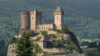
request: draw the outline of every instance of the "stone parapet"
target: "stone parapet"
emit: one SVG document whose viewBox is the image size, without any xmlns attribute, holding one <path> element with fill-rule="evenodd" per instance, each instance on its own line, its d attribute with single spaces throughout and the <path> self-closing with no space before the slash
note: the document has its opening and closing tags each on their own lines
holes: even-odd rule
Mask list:
<svg viewBox="0 0 100 56">
<path fill-rule="evenodd" d="M 54 29 L 54 24 L 39 24 L 41 25 L 37 25 L 37 30 L 43 30 L 41 31 L 45 30 L 49 30 Z"/>
</svg>

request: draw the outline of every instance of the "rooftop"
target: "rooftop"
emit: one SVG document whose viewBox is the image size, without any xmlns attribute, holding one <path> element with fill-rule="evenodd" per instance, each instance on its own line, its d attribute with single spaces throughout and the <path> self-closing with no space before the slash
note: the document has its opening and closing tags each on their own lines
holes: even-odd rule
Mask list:
<svg viewBox="0 0 100 56">
<path fill-rule="evenodd" d="M 55 11 L 56 12 L 63 12 L 61 7 L 59 6 L 58 5 Z"/>
</svg>

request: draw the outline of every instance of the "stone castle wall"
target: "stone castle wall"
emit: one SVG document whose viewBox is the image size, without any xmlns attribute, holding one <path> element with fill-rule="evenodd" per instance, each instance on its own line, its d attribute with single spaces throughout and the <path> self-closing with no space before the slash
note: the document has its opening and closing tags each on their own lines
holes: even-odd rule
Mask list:
<svg viewBox="0 0 100 56">
<path fill-rule="evenodd" d="M 43 49 L 45 52 L 52 53 L 64 53 L 65 51 L 65 49 L 61 48 L 45 48 Z"/>
<path fill-rule="evenodd" d="M 29 29 L 30 27 L 30 12 L 21 12 L 21 29 Z"/>
<path fill-rule="evenodd" d="M 37 29 L 40 30 L 50 30 L 55 28 L 54 24 L 40 24 L 42 25 L 37 25 Z"/>
<path fill-rule="evenodd" d="M 61 30 L 63 25 L 63 14 L 65 14 L 61 11 L 57 11 L 57 13 L 55 10 L 54 15 L 54 23 L 52 24 L 42 24 L 42 14 L 39 10 L 38 12 L 35 8 L 35 10 L 31 12 L 21 12 L 21 29 L 25 29 L 38 30 L 45 30 L 56 29 Z M 61 9 L 60 7 L 59 9 Z"/>
<path fill-rule="evenodd" d="M 36 30 L 38 24 L 42 24 L 42 13 L 41 12 L 37 12 L 35 9 L 34 12 L 30 12 L 30 29 L 32 30 Z"/>
<path fill-rule="evenodd" d="M 54 22 L 56 29 L 57 29 L 61 30 L 63 25 L 63 13 L 61 12 L 54 12 L 54 19 L 55 17 Z"/>
<path fill-rule="evenodd" d="M 10 44 L 8 47 L 7 56 L 16 56 L 15 51 L 16 47 L 15 42 L 14 44 Z"/>
</svg>

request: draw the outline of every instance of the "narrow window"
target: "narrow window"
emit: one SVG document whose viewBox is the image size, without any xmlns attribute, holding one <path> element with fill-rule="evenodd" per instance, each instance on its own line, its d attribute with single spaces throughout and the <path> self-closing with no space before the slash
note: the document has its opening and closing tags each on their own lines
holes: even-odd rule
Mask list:
<svg viewBox="0 0 100 56">
<path fill-rule="evenodd" d="M 57 15 L 57 19 L 58 21 L 58 17 Z"/>
<path fill-rule="evenodd" d="M 33 20 L 33 17 L 32 18 Z"/>
<path fill-rule="evenodd" d="M 45 28 L 48 29 L 48 27 Z"/>
</svg>

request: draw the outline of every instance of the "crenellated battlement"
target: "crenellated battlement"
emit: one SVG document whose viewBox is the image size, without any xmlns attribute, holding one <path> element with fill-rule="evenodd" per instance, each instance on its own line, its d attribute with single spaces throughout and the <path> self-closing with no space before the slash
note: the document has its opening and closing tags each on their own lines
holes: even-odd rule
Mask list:
<svg viewBox="0 0 100 56">
<path fill-rule="evenodd" d="M 21 14 L 29 14 L 31 12 L 21 12 Z"/>
</svg>

